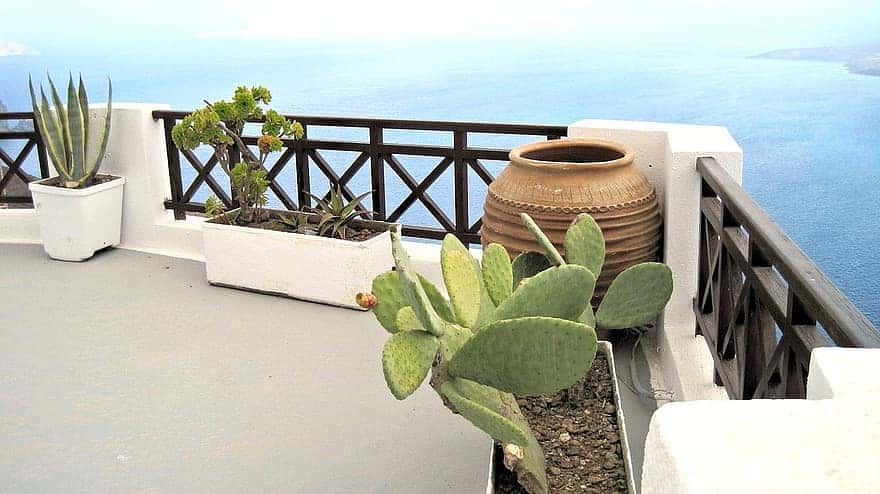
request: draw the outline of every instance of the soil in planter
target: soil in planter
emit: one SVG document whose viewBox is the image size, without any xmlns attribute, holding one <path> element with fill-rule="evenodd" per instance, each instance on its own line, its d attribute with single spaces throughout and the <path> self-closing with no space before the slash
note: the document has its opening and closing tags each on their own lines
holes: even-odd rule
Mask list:
<svg viewBox="0 0 880 494">
<path fill-rule="evenodd" d="M 293 233 L 317 235 L 317 225 L 312 222 L 313 218 L 309 218 L 309 225 L 303 225 L 297 228 L 288 222 L 282 221 L 282 216 L 289 218 L 289 216 L 277 211 L 267 210 L 268 217 L 265 221 L 255 222 L 245 224 L 237 222 L 234 223 L 238 226 Z M 346 240 L 355 242 L 359 242 L 367 240 L 383 233 L 385 230 L 368 227 L 356 220 L 350 223 L 346 228 Z M 220 219 L 211 220 L 215 223 L 226 223 L 221 217 Z"/>
<path fill-rule="evenodd" d="M 88 186 L 82 188 L 87 188 L 102 184 L 120 178 L 115 176 L 109 175 L 102 175 L 98 174 L 100 175 L 95 175 L 94 180 Z M 67 188 L 62 185 L 62 177 L 54 177 L 41 183 L 43 185 L 61 188 Z"/>
<path fill-rule="evenodd" d="M 552 397 L 540 397 L 518 398 L 518 402 L 544 452 L 551 493 L 582 493 L 587 494 L 626 493 L 628 488 L 626 472 L 623 460 L 611 374 L 604 354 L 598 352 L 589 374 L 569 390 L 563 391 Z M 501 460 L 501 455 L 496 455 L 496 494 L 526 494 L 525 490 L 517 483 L 515 474 L 506 469 Z"/>
</svg>

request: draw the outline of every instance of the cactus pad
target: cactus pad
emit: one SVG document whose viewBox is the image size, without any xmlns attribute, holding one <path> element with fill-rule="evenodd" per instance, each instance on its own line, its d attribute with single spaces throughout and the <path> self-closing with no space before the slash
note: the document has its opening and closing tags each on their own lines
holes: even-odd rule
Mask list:
<svg viewBox="0 0 880 494">
<path fill-rule="evenodd" d="M 475 260 L 466 247 L 454 236 L 450 234 L 443 239 L 441 251 L 441 266 L 444 282 L 451 299 L 453 311 L 459 324 L 468 327 L 474 327 L 480 313 L 482 283 L 481 274 Z"/>
<path fill-rule="evenodd" d="M 629 267 L 614 279 L 596 313 L 597 325 L 602 328 L 613 329 L 630 328 L 648 323 L 656 317 L 669 300 L 673 287 L 672 273 L 669 267 L 661 263 L 648 262 Z"/>
<path fill-rule="evenodd" d="M 376 318 L 383 327 L 390 333 L 397 333 L 399 330 L 396 325 L 396 317 L 401 308 L 409 306 L 409 302 L 401 287 L 398 275 L 395 271 L 387 271 L 374 278 L 372 285 L 372 292 L 377 298 L 377 303 L 373 308 L 373 312 Z"/>
<path fill-rule="evenodd" d="M 556 265 L 560 265 L 567 264 L 550 240 L 533 219 L 527 213 L 521 213 L 520 216 L 525 226 L 544 250 L 549 260 Z"/>
<path fill-rule="evenodd" d="M 596 318 L 591 304 L 588 303 L 582 315 L 578 318 L 578 322 L 585 324 L 595 329 L 596 327 Z"/>
<path fill-rule="evenodd" d="M 439 336 L 443 334 L 445 323 L 438 315 L 434 309 L 412 266 L 408 255 L 403 247 L 399 233 L 395 228 L 390 231 L 392 242 L 392 253 L 395 263 L 402 291 L 425 330 L 435 335 Z"/>
<path fill-rule="evenodd" d="M 513 289 L 513 273 L 509 255 L 503 246 L 493 243 L 483 250 L 482 265 L 482 272 L 485 285 L 490 296 L 493 302 L 496 306 L 502 303 L 505 299 L 509 297 Z"/>
<path fill-rule="evenodd" d="M 551 395 L 574 384 L 590 368 L 597 349 L 596 331 L 584 324 L 550 317 L 525 317 L 494 322 L 477 333 L 454 355 L 448 365 L 448 372 L 451 376 L 467 379 L 521 396 L 538 395 Z"/>
<path fill-rule="evenodd" d="M 577 217 L 567 231 L 564 239 L 565 257 L 569 263 L 578 264 L 587 268 L 596 276 L 600 275 L 605 259 L 605 244 L 602 232 L 598 224 L 589 214 L 583 213 Z"/>
<path fill-rule="evenodd" d="M 531 316 L 546 316 L 576 321 L 590 301 L 588 294 L 592 293 L 595 283 L 595 276 L 586 267 L 571 264 L 551 268 L 539 273 L 517 288 L 496 310 L 493 315 L 493 320 L 500 320 Z"/>
<path fill-rule="evenodd" d="M 522 421 L 508 417 L 515 411 L 502 401 L 502 393 L 497 390 L 474 382 L 461 379 L 454 379 L 442 384 L 439 391 L 451 403 L 455 410 L 466 419 L 498 441 L 523 446 L 529 443 L 530 432 L 527 426 L 523 428 L 524 420 L 520 414 L 518 418 Z M 517 406 L 516 413 L 521 413 Z"/>
<path fill-rule="evenodd" d="M 420 274 L 418 276 L 423 289 L 429 300 L 439 317 L 446 321 L 451 322 L 455 321 L 449 302 L 432 282 Z"/>
<path fill-rule="evenodd" d="M 422 325 L 411 306 L 405 306 L 400 309 L 397 314 L 395 320 L 395 324 L 398 332 L 403 331 L 420 330 L 422 329 Z"/>
<path fill-rule="evenodd" d="M 404 331 L 392 335 L 385 344 L 382 355 L 383 372 L 387 386 L 397 399 L 402 400 L 414 392 L 425 378 L 432 365 L 439 346 L 438 339 L 430 334 L 422 331 Z"/>
<path fill-rule="evenodd" d="M 512 264 L 513 280 L 512 286 L 514 290 L 519 287 L 521 282 L 549 268 L 553 265 L 549 259 L 542 253 L 532 251 L 528 251 L 520 254 L 515 258 Z"/>
</svg>

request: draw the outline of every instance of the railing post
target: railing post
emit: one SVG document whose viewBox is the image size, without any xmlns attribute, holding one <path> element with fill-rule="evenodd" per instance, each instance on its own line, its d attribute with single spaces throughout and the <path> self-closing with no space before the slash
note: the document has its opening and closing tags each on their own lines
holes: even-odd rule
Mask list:
<svg viewBox="0 0 880 494">
<path fill-rule="evenodd" d="M 377 124 L 372 124 L 369 129 L 371 181 L 372 191 L 371 199 L 372 201 L 373 219 L 381 221 L 386 219 L 386 206 L 385 177 L 384 172 L 385 168 L 382 156 L 379 149 L 383 143 L 384 137 L 383 129 Z"/>
<path fill-rule="evenodd" d="M 294 140 L 295 158 L 295 165 L 297 176 L 297 197 L 299 209 L 302 209 L 310 206 L 310 183 L 309 162 L 305 147 L 305 142 L 308 138 L 308 128 L 306 124 L 303 124 L 303 134 L 302 139 Z"/>
<path fill-rule="evenodd" d="M 455 223 L 455 235 L 467 246 L 466 234 L 469 227 L 469 202 L 468 175 L 467 164 L 463 157 L 463 153 L 467 146 L 467 131 L 456 130 L 454 134 L 453 156 L 454 162 L 454 201 Z"/>
<path fill-rule="evenodd" d="M 171 201 L 173 205 L 174 216 L 176 220 L 185 220 L 186 214 L 183 202 L 183 189 L 179 157 L 179 153 L 173 144 L 172 133 L 172 129 L 175 123 L 174 118 L 168 117 L 163 119 L 163 123 L 165 134 L 165 142 L 168 165 L 169 169 L 171 196 Z"/>
</svg>

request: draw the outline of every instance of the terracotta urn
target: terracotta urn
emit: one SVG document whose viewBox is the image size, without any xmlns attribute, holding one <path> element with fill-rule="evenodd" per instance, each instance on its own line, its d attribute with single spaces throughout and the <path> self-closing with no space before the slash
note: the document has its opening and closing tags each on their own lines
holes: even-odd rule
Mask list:
<svg viewBox="0 0 880 494">
<path fill-rule="evenodd" d="M 597 140 L 566 139 L 540 142 L 516 147 L 509 153 L 510 163 L 489 187 L 484 207 L 482 242 L 484 246 L 492 242 L 502 244 L 513 257 L 523 251 L 542 251 L 523 225 L 519 216 L 522 211 L 531 215 L 561 252 L 565 232 L 575 217 L 582 212 L 593 216 L 603 230 L 606 244 L 606 261 L 596 287 L 594 303 L 598 303 L 613 279 L 624 269 L 637 263 L 658 260 L 661 237 L 661 218 L 655 190 L 643 172 L 635 166 L 632 152 L 620 144 Z"/>
</svg>

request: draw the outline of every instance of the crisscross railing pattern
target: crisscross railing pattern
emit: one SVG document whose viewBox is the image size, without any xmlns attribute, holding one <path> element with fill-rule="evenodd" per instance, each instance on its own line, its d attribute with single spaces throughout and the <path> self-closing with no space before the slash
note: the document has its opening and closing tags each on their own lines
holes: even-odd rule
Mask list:
<svg viewBox="0 0 880 494">
<path fill-rule="evenodd" d="M 7 130 L 4 125 L 0 130 L 0 142 L 23 143 L 23 147 L 13 156 L 0 146 L 0 204 L 14 205 L 18 207 L 25 207 L 33 203 L 31 196 L 27 188 L 27 184 L 36 179 L 49 177 L 49 164 L 45 148 L 39 134 L 36 130 Z M 0 114 L 0 121 L 22 121 L 29 120 L 33 123 L 33 112 L 9 112 Z M 34 177 L 25 172 L 24 165 L 35 149 L 38 157 L 40 177 Z M 14 187 L 18 192 L 12 191 Z"/>
<path fill-rule="evenodd" d="M 880 333 L 852 303 L 785 234 L 713 158 L 699 158 L 696 167 L 702 177 L 699 275 L 698 292 L 693 304 L 697 322 L 697 333 L 704 336 L 714 359 L 716 384 L 724 386 L 732 399 L 772 398 L 804 398 L 811 350 L 819 346 L 880 347 Z"/>
<path fill-rule="evenodd" d="M 494 178 L 483 160 L 508 160 L 509 149 L 472 147 L 468 145 L 469 134 L 532 136 L 538 138 L 557 139 L 566 135 L 567 127 L 558 126 L 380 119 L 332 117 L 289 116 L 304 125 L 305 138 L 298 140 L 283 140 L 284 149 L 267 170 L 271 191 L 285 208 L 292 209 L 311 205 L 310 194 L 327 195 L 327 190 L 314 191 L 312 184 L 312 165 L 316 168 L 331 187 L 339 187 L 346 199 L 357 196 L 350 186 L 354 177 L 363 169 L 369 168 L 370 214 L 373 219 L 397 222 L 418 202 L 440 227 L 402 224 L 403 234 L 414 237 L 439 239 L 448 233 L 453 233 L 464 242 L 479 243 L 481 220 L 471 221 L 469 215 L 470 173 L 479 177 L 481 186 L 487 186 Z M 166 203 L 166 208 L 174 210 L 176 219 L 184 219 L 187 211 L 204 212 L 204 205 L 194 200 L 200 189 L 206 187 L 226 205 L 233 208 L 229 190 L 210 175 L 217 165 L 216 157 L 202 160 L 192 152 L 180 152 L 174 147 L 170 134 L 176 122 L 186 116 L 188 112 L 170 111 L 154 111 L 153 117 L 164 121 L 172 197 Z M 385 132 L 391 130 L 432 131 L 452 134 L 452 146 L 444 146 L 385 142 Z M 308 131 L 315 128 L 367 129 L 369 137 L 366 141 L 324 140 L 311 138 Z M 446 211 L 431 194 L 431 187 L 451 168 L 453 179 L 453 211 Z M 420 180 L 403 164 L 402 156 L 433 157 L 438 160 Z M 390 172 L 408 189 L 399 204 L 389 204 L 386 180 Z M 329 151 L 343 151 L 354 153 L 354 159 L 341 171 L 330 164 L 323 154 Z M 290 165 L 296 172 L 295 190 L 289 190 L 279 179 L 279 174 Z M 181 170 L 181 162 L 187 162 L 197 174 L 189 184 L 184 185 Z M 248 136 L 243 140 L 248 147 L 256 144 L 256 136 Z"/>
</svg>

